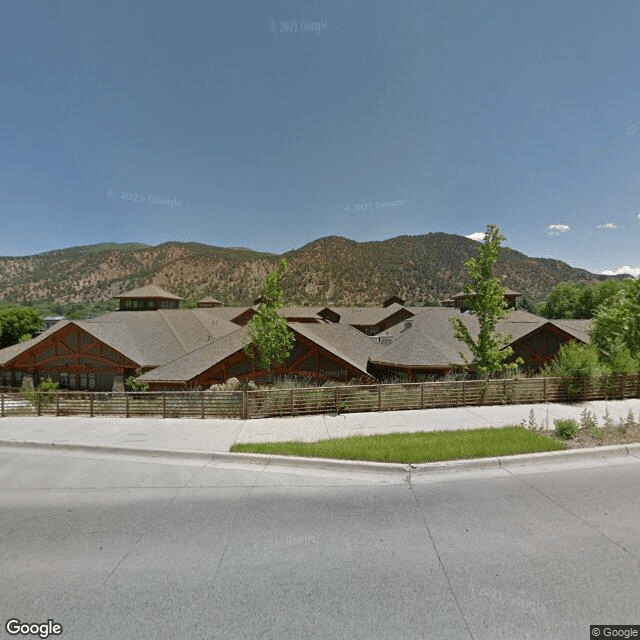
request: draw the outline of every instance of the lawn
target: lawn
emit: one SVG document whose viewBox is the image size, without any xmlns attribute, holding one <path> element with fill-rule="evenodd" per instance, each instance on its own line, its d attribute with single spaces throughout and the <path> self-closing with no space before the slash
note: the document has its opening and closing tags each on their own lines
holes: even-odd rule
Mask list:
<svg viewBox="0 0 640 640">
<path fill-rule="evenodd" d="M 231 448 L 232 452 L 266 453 L 278 455 L 405 463 L 417 463 L 498 456 L 560 450 L 566 448 L 564 443 L 530 431 L 522 427 L 510 427 L 438 432 L 426 432 L 360 436 L 309 442 L 300 441 L 234 444 Z"/>
</svg>

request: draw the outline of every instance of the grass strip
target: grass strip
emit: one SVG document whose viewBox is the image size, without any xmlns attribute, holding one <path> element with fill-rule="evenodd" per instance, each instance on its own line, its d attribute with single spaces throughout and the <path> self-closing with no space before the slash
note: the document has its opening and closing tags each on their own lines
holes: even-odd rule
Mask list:
<svg viewBox="0 0 640 640">
<path fill-rule="evenodd" d="M 298 441 L 236 444 L 231 447 L 232 452 L 264 453 L 277 455 L 404 463 L 420 463 L 460 459 L 491 457 L 538 452 L 561 450 L 565 448 L 565 444 L 547 436 L 531 432 L 520 426 L 436 432 L 401 433 L 331 439 L 314 442 L 302 442 Z"/>
</svg>

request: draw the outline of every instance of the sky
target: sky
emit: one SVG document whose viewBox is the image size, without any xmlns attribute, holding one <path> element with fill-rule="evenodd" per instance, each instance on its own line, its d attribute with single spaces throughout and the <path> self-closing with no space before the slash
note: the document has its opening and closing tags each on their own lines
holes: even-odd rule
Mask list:
<svg viewBox="0 0 640 640">
<path fill-rule="evenodd" d="M 496 223 L 506 238 L 505 245 L 531 256 L 556 258 L 594 272 L 640 267 L 640 2 L 627 0 L 607 4 L 601 0 L 340 0 L 288 1 L 240 0 L 161 2 L 146 0 L 25 0 L 4 5 L 0 28 L 0 256 L 18 256 L 98 242 L 141 242 L 153 245 L 174 240 L 281 253 L 331 234 L 364 241 L 439 231 L 475 237 Z"/>
</svg>

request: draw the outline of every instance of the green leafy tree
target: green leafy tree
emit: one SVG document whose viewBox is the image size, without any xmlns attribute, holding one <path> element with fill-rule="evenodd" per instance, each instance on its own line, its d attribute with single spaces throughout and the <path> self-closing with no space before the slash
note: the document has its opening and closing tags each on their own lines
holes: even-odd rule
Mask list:
<svg viewBox="0 0 640 640">
<path fill-rule="evenodd" d="M 257 313 L 251 319 L 248 324 L 248 335 L 251 341 L 244 349 L 246 354 L 255 361 L 260 369 L 268 370 L 270 374 L 275 366 L 285 361 L 291 352 L 294 342 L 294 336 L 287 326 L 285 319 L 278 315 L 278 311 L 283 305 L 283 294 L 280 280 L 287 266 L 287 259 L 281 258 L 277 269 L 269 274 L 261 291 L 261 296 L 266 302 L 260 303 Z"/>
<path fill-rule="evenodd" d="M 149 386 L 147 382 L 138 380 L 138 379 L 143 373 L 142 368 L 135 369 L 134 375 L 129 376 L 125 381 L 126 389 L 133 391 L 141 391 L 143 392 L 148 390 Z"/>
<path fill-rule="evenodd" d="M 42 330 L 43 318 L 34 309 L 23 307 L 14 307 L 0 311 L 0 349 L 12 345 L 30 338 L 33 333 Z"/>
<path fill-rule="evenodd" d="M 594 316 L 599 306 L 613 298 L 624 286 L 623 282 L 611 279 L 600 282 L 589 284 L 569 282 L 561 283 L 552 290 L 543 303 L 538 306 L 538 313 L 546 318 L 557 319 L 588 319 Z"/>
<path fill-rule="evenodd" d="M 640 353 L 640 279 L 626 280 L 620 291 L 612 298 L 600 305 L 594 317 L 591 333 L 592 343 L 604 353 L 610 356 L 617 354 L 621 357 L 627 358 L 623 355 L 625 347 L 632 356 L 637 358 Z"/>
<path fill-rule="evenodd" d="M 522 362 L 520 358 L 508 364 L 507 359 L 513 356 L 513 349 L 508 346 L 508 337 L 495 331 L 497 323 L 509 314 L 504 296 L 505 289 L 497 278 L 492 276 L 492 269 L 498 257 L 500 245 L 504 238 L 496 225 L 488 225 L 483 242 L 478 248 L 478 257 L 469 259 L 464 263 L 472 283 L 465 286 L 464 291 L 467 297 L 466 303 L 471 312 L 478 318 L 479 328 L 477 339 L 473 338 L 460 318 L 451 318 L 456 339 L 466 344 L 473 356 L 473 360 L 469 362 L 464 353 L 460 354 L 467 364 L 472 367 L 476 376 L 482 378 L 509 371 L 515 371 Z"/>
<path fill-rule="evenodd" d="M 566 378 L 581 378 L 585 377 L 590 378 L 596 377 L 605 373 L 606 369 L 601 362 L 598 348 L 592 344 L 587 345 L 576 341 L 572 341 L 562 344 L 554 361 L 547 366 L 544 374 Z"/>
</svg>

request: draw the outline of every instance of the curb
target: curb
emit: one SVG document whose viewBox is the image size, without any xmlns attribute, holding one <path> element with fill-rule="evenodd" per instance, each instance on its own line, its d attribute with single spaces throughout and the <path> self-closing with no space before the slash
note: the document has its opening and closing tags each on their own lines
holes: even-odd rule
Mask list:
<svg viewBox="0 0 640 640">
<path fill-rule="evenodd" d="M 21 449 L 25 448 L 86 453 L 111 454 L 134 457 L 161 458 L 187 461 L 235 463 L 242 463 L 265 467 L 305 468 L 332 471 L 382 473 L 392 474 L 423 475 L 460 471 L 498 469 L 504 467 L 556 463 L 589 459 L 601 459 L 619 457 L 637 457 L 640 463 L 640 443 L 614 445 L 599 447 L 476 459 L 453 460 L 418 464 L 391 463 L 274 455 L 269 454 L 238 453 L 194 450 L 147 449 L 141 448 L 109 446 L 96 446 L 67 443 L 58 444 L 49 442 L 0 440 L 0 447 Z"/>
</svg>

